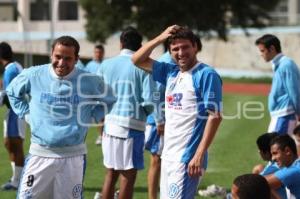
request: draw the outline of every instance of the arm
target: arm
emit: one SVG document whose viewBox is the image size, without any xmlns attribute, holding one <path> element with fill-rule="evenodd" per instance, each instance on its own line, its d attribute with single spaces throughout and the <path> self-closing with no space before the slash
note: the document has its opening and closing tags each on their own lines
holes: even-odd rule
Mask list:
<svg viewBox="0 0 300 199">
<path fill-rule="evenodd" d="M 283 185 L 281 181 L 273 174 L 272 174 L 265 176 L 266 179 L 270 187 L 270 188 L 274 190 L 279 188 Z"/>
<path fill-rule="evenodd" d="M 188 172 L 189 176 L 193 177 L 202 175 L 201 174 L 201 170 L 205 153 L 209 147 L 212 142 L 214 138 L 218 128 L 222 120 L 221 114 L 219 113 L 215 113 L 209 112 L 209 113 L 203 136 L 201 141 L 197 149 L 195 154 L 190 162 L 189 161 L 188 168 Z"/>
<path fill-rule="evenodd" d="M 175 25 L 168 27 L 167 29 L 158 36 L 153 39 L 149 41 L 145 44 L 137 51 L 133 54 L 132 59 L 133 63 L 140 68 L 148 72 L 152 72 L 152 65 L 154 60 L 150 58 L 150 55 L 154 49 L 155 48 L 162 43 L 170 36 L 174 33 L 179 26 Z"/>
<path fill-rule="evenodd" d="M 26 97 L 27 93 L 29 96 L 30 88 L 30 82 L 28 77 L 27 76 L 26 70 L 25 70 L 19 75 L 13 79 L 6 89 L 6 92 L 10 102 L 10 104 L 13 109 L 13 110 L 20 118 L 24 118 L 25 114 L 29 114 L 29 105 L 28 100 Z"/>
</svg>

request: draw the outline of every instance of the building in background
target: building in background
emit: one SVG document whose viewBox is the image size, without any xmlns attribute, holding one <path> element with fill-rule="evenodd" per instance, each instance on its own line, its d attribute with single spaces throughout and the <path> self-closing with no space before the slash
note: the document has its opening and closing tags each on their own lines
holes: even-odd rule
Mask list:
<svg viewBox="0 0 300 199">
<path fill-rule="evenodd" d="M 78 0 L 0 0 L 0 41 L 6 41 L 10 43 L 16 53 L 21 53 L 24 57 L 24 66 L 29 66 L 37 62 L 33 59 L 32 55 L 49 56 L 50 52 L 50 45 L 53 39 L 62 35 L 69 35 L 75 37 L 79 42 L 81 46 L 80 57 L 88 59 L 92 58 L 94 44 L 86 40 L 84 11 L 80 6 Z M 229 35 L 229 41 L 225 43 L 217 39 L 207 40 L 203 40 L 204 46 L 203 52 L 200 55 L 201 59 L 213 65 L 223 68 L 245 68 L 262 70 L 269 69 L 269 67 L 264 68 L 266 64 L 256 60 L 251 62 L 249 54 L 246 60 L 236 61 L 237 57 L 242 59 L 244 57 L 238 54 L 246 51 L 254 54 L 251 59 L 256 56 L 255 46 L 251 50 L 256 35 L 268 32 L 268 31 L 275 34 L 277 30 L 281 34 L 281 30 L 286 29 L 282 32 L 287 32 L 286 28 L 275 28 L 275 33 L 273 29 L 248 31 L 253 34 L 253 38 L 234 33 L 235 31 Z M 270 26 L 292 26 L 292 32 L 297 40 L 300 34 L 300 28 L 296 27 L 300 25 L 300 0 L 281 0 L 276 9 L 270 13 L 271 17 Z M 118 37 L 117 33 L 108 39 L 105 46 L 106 52 L 106 57 L 110 57 L 114 56 L 119 52 Z M 289 42 L 290 39 L 285 40 L 283 35 L 278 35 L 283 42 Z M 154 52 L 154 56 L 160 56 L 162 49 Z M 291 52 L 299 51 L 296 47 L 288 46 L 293 49 Z M 300 41 L 294 41 L 293 44 L 300 43 Z M 295 56 L 288 54 L 292 57 L 297 60 Z"/>
</svg>

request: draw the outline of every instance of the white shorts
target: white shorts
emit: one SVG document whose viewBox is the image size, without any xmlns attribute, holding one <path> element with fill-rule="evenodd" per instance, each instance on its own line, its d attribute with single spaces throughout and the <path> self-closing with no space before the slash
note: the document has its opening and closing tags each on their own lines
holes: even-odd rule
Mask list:
<svg viewBox="0 0 300 199">
<path fill-rule="evenodd" d="M 200 177 L 194 177 L 192 178 L 188 176 L 187 169 L 188 165 L 184 163 L 162 160 L 161 169 L 160 193 L 160 198 L 163 199 L 192 199 L 194 198 L 200 182 L 204 174 L 205 170 L 203 168 L 202 171 L 202 176 Z"/>
<path fill-rule="evenodd" d="M 3 120 L 4 136 L 6 138 L 10 138 L 19 137 L 23 139 L 25 138 L 25 134 L 26 126 L 25 120 L 18 118 L 18 116 L 10 109 L 8 109 L 4 121 Z"/>
<path fill-rule="evenodd" d="M 104 132 L 103 134 L 102 141 L 103 162 L 105 167 L 110 169 L 119 170 L 128 170 L 133 168 L 136 169 L 144 169 L 144 157 L 143 153 L 144 143 L 144 133 L 135 133 L 136 135 L 132 137 L 126 138 L 121 138 L 109 135 Z"/>
<path fill-rule="evenodd" d="M 145 134 L 145 149 L 148 150 L 151 154 L 160 155 L 162 154 L 163 144 L 163 136 L 158 135 L 157 133 L 157 129 L 155 125 L 146 125 Z"/>
<path fill-rule="evenodd" d="M 297 124 L 297 119 L 295 114 L 293 114 L 289 115 L 280 117 L 271 117 L 271 120 L 269 125 L 268 132 L 276 132 L 280 134 L 287 134 L 293 137 L 293 131 L 295 128 Z"/>
<path fill-rule="evenodd" d="M 25 164 L 20 182 L 17 198 L 22 199 L 32 198 L 37 199 L 78 199 L 83 198 L 83 183 L 84 175 L 86 164 L 86 156 L 84 155 L 77 156 L 64 158 L 50 158 L 37 156 L 33 155 L 29 155 L 26 159 Z"/>
</svg>

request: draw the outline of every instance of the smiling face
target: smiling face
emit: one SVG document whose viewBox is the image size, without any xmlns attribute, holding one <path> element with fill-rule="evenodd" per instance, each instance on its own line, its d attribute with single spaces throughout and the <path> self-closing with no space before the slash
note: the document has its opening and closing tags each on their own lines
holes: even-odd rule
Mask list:
<svg viewBox="0 0 300 199">
<path fill-rule="evenodd" d="M 273 144 L 271 147 L 272 160 L 276 162 L 280 168 L 287 166 L 289 166 L 293 161 L 291 157 L 291 150 L 287 147 L 283 150 L 282 151 L 278 145 L 279 144 Z"/>
<path fill-rule="evenodd" d="M 73 70 L 78 59 L 78 56 L 75 55 L 75 47 L 71 46 L 67 46 L 57 43 L 54 47 L 51 57 L 52 62 L 52 66 L 54 70 L 55 73 L 60 77 L 66 76 L 67 75 Z"/>
<path fill-rule="evenodd" d="M 197 52 L 197 45 L 193 45 L 191 41 L 187 39 L 176 39 L 171 43 L 170 44 L 169 49 L 173 59 L 174 59 L 179 66 L 179 67 L 182 72 L 187 71 L 193 67 L 197 62 L 196 56 Z"/>
</svg>

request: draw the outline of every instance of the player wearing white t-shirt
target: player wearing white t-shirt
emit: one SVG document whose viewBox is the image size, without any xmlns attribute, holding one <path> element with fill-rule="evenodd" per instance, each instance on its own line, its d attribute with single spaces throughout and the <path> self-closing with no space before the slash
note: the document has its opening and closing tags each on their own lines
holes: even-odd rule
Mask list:
<svg viewBox="0 0 300 199">
<path fill-rule="evenodd" d="M 165 128 L 164 148 L 162 153 L 161 186 L 160 198 L 194 198 L 200 178 L 203 174 L 207 166 L 207 150 L 213 140 L 221 120 L 222 86 L 222 82 L 218 74 L 209 66 L 198 61 L 196 57 L 198 49 L 196 36 L 188 29 L 175 25 L 169 27 L 157 37 L 147 43 L 133 55 L 132 60 L 136 65 L 145 70 L 152 73 L 153 79 L 161 83 L 166 86 L 165 102 L 165 115 L 166 119 Z M 171 54 L 178 66 L 160 62 L 155 61 L 148 57 L 154 48 L 165 41 L 167 38 L 168 47 Z"/>
</svg>

